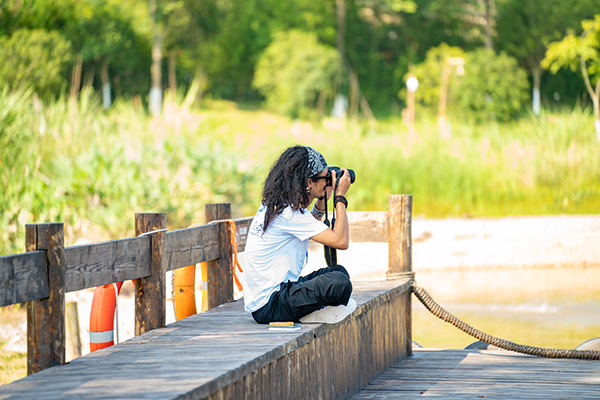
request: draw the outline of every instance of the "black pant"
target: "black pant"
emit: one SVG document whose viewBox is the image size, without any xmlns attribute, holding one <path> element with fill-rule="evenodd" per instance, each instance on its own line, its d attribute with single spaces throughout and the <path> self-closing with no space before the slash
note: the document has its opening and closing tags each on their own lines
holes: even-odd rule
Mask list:
<svg viewBox="0 0 600 400">
<path fill-rule="evenodd" d="M 333 268 L 323 268 L 308 275 L 301 277 L 295 282 L 288 281 L 280 284 L 279 290 L 271 295 L 267 304 L 251 314 L 257 323 L 281 322 L 290 321 L 297 322 L 303 317 L 325 306 L 347 305 L 352 291 L 352 284 L 349 278 L 349 274 L 343 266 L 339 265 Z"/>
</svg>

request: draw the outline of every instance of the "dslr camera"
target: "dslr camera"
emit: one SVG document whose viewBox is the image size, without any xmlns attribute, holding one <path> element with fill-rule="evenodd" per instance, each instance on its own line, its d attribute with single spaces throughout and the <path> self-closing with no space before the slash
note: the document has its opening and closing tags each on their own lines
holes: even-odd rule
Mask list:
<svg viewBox="0 0 600 400">
<path fill-rule="evenodd" d="M 333 176 L 332 171 L 335 171 L 337 179 L 341 178 L 344 174 L 344 172 L 340 167 L 334 166 L 328 166 L 327 169 L 328 169 L 327 178 L 326 182 L 327 182 L 326 186 L 332 186 L 332 180 Z M 355 172 L 351 169 L 347 169 L 348 171 L 350 176 L 350 180 L 351 184 L 355 182 Z"/>
</svg>

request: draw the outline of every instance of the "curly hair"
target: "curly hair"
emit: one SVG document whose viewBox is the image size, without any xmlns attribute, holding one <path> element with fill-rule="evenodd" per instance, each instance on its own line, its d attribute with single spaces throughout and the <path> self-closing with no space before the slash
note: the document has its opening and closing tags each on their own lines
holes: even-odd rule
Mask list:
<svg viewBox="0 0 600 400">
<path fill-rule="evenodd" d="M 291 206 L 294 211 L 299 210 L 302 212 L 302 207 L 307 207 L 309 202 L 307 190 L 308 168 L 309 159 L 308 150 L 303 146 L 298 145 L 289 148 L 284 151 L 273 165 L 265 181 L 262 197 L 262 205 L 267 207 L 263 229 L 265 233 L 271 221 L 278 215 L 282 213 L 287 206 Z"/>
</svg>

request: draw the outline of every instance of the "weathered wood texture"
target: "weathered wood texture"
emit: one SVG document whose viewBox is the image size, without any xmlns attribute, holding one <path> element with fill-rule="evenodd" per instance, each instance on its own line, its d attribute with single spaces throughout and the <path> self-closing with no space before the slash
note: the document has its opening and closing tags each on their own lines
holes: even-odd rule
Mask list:
<svg viewBox="0 0 600 400">
<path fill-rule="evenodd" d="M 219 225 L 205 225 L 196 227 L 167 232 L 167 271 L 173 270 L 202 262 L 215 260 L 220 257 L 219 236 Z"/>
<path fill-rule="evenodd" d="M 405 356 L 403 349 L 404 318 L 396 312 L 401 308 L 402 296 L 410 287 L 407 281 L 357 282 L 353 295 L 358 304 L 357 310 L 348 318 L 337 324 L 303 324 L 301 331 L 285 332 L 268 331 L 265 325 L 256 324 L 248 313 L 244 312 L 242 301 L 233 302 L 146 333 L 130 340 L 87 355 L 64 365 L 46 370 L 10 384 L 0 387 L 0 399 L 40 398 L 75 399 L 137 398 L 152 399 L 341 399 L 351 396 Z"/>
<path fill-rule="evenodd" d="M 0 256 L 0 307 L 3 306 L 48 297 L 48 282 L 46 254 L 44 251 L 34 251 L 34 252 L 5 256 Z"/>
<path fill-rule="evenodd" d="M 413 357 L 403 360 L 391 368 L 352 398 L 352 400 L 375 399 L 419 399 L 425 397 L 435 397 L 449 400 L 486 398 L 491 399 L 558 399 L 598 399 L 600 391 L 600 363 L 593 361 L 550 359 L 528 356 L 505 351 L 445 350 L 434 350 L 420 349 L 415 351 Z"/>
<path fill-rule="evenodd" d="M 48 297 L 27 302 L 27 371 L 28 375 L 32 374 L 49 367 L 64 364 L 65 360 L 65 263 L 64 240 L 64 228 L 62 223 L 48 223 L 44 224 L 31 224 L 26 226 L 26 246 L 28 251 L 44 250 L 47 261 L 47 269 Z"/>
<path fill-rule="evenodd" d="M 389 209 L 388 213 L 389 219 L 389 259 L 387 277 L 392 278 L 397 274 L 401 274 L 412 270 L 412 195 L 389 195 Z"/>
<path fill-rule="evenodd" d="M 136 237 L 64 248 L 65 260 L 65 292 L 71 292 L 117 282 L 147 277 L 151 275 L 151 241 L 146 237 Z M 42 251 L 33 251 L 28 253 L 0 256 L 0 307 L 49 297 L 46 254 Z M 167 271 L 206 261 L 218 260 L 221 255 L 221 250 L 219 246 L 220 224 L 213 224 L 167 232 L 166 247 Z M 244 252 L 245 248 L 247 233 L 253 217 L 235 219 L 238 242 L 238 253 Z"/>
<path fill-rule="evenodd" d="M 398 279 L 404 279 L 405 274 L 412 271 L 412 195 L 390 195 L 388 200 L 389 256 L 388 270 L 385 277 L 389 280 Z M 412 298 L 409 292 L 403 304 L 405 308 L 402 313 L 406 320 L 406 336 L 407 340 L 405 343 L 407 355 L 412 355 Z"/>
<path fill-rule="evenodd" d="M 70 292 L 123 281 L 145 277 L 151 275 L 151 240 L 147 237 L 136 237 L 65 248 L 66 262 L 66 291 Z"/>
<path fill-rule="evenodd" d="M 208 261 L 207 266 L 207 276 L 208 308 L 213 308 L 225 303 L 233 301 L 233 264 L 231 240 L 229 226 L 224 222 L 217 222 L 219 233 L 219 256 L 218 260 Z M 228 203 L 205 204 L 205 219 L 207 223 L 214 221 L 221 221 L 231 219 L 231 205 Z"/>
<path fill-rule="evenodd" d="M 137 336 L 154 329 L 164 327 L 166 323 L 166 296 L 165 292 L 166 268 L 166 232 L 162 231 L 149 234 L 146 240 L 150 242 L 151 255 L 150 270 L 150 275 L 146 277 L 135 280 L 135 329 L 134 334 Z M 166 228 L 166 213 L 137 213 L 135 216 L 135 226 L 136 236 Z"/>
<path fill-rule="evenodd" d="M 64 248 L 66 262 L 65 283 L 66 293 L 113 283 L 151 276 L 151 240 L 145 237 L 135 237 L 69 247 Z M 47 275 L 46 257 L 41 253 L 26 254 L 25 253 L 0 257 L 0 306 L 14 304 L 48 297 L 47 280 L 41 279 Z M 214 224 L 167 232 L 166 257 L 167 261 L 166 272 L 201 262 L 218 260 L 221 254 L 219 244 L 220 224 Z M 387 242 L 388 225 L 386 212 L 349 212 L 351 240 L 357 242 Z M 235 219 L 239 254 L 245 250 L 248 229 L 254 217 Z"/>
</svg>

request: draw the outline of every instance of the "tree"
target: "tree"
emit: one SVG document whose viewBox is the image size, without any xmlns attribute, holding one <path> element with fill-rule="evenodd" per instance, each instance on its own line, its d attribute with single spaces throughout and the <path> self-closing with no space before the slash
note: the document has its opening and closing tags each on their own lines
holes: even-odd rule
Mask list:
<svg viewBox="0 0 600 400">
<path fill-rule="evenodd" d="M 579 22 L 583 19 L 590 16 L 590 12 L 596 8 L 590 0 L 575 0 L 567 2 L 560 0 L 533 0 L 529 1 L 515 0 L 506 0 L 498 2 L 498 10 L 497 27 L 499 32 L 500 48 L 519 60 L 520 64 L 528 70 L 532 78 L 533 83 L 532 94 L 532 106 L 534 114 L 539 115 L 541 100 L 540 92 L 543 70 L 540 64 L 546 52 L 546 47 L 549 42 L 559 40 L 569 28 L 576 28 Z"/>
<path fill-rule="evenodd" d="M 140 63 L 145 58 L 140 54 L 146 46 L 134 28 L 132 14 L 121 3 L 113 0 L 38 0 L 34 4 L 28 24 L 37 27 L 42 27 L 47 30 L 60 32 L 63 36 L 69 38 L 72 44 L 72 51 L 82 63 L 86 78 L 84 84 L 92 84 L 96 73 L 99 69 L 100 83 L 103 94 L 105 108 L 111 105 L 111 85 L 110 72 L 116 70 L 122 76 L 143 76 L 140 72 Z M 119 71 L 117 67 L 129 69 Z M 75 82 L 80 80 L 75 78 Z"/>
<path fill-rule="evenodd" d="M 439 104 L 440 96 L 440 91 L 442 84 L 442 77 L 444 68 L 448 60 L 452 58 L 458 58 L 467 59 L 467 54 L 461 47 L 451 46 L 445 43 L 441 44 L 428 50 L 425 60 L 421 63 L 410 69 L 409 73 L 415 76 L 419 82 L 419 89 L 416 93 L 416 100 L 428 106 L 434 106 Z M 452 73 L 449 77 L 448 87 L 451 89 L 457 84 L 458 75 Z M 404 99 L 406 88 L 399 93 L 400 97 Z M 409 75 L 405 75 L 402 81 L 406 81 Z"/>
<path fill-rule="evenodd" d="M 584 31 L 581 36 L 576 36 L 572 33 L 565 36 L 562 41 L 550 43 L 547 50 L 546 55 L 541 64 L 543 68 L 548 69 L 554 74 L 561 68 L 570 68 L 574 71 L 580 68 L 587 90 L 592 100 L 595 120 L 595 128 L 598 141 L 600 142 L 600 13 L 594 19 L 581 21 L 581 25 Z M 595 81 L 595 89 L 593 86 Z"/>
<path fill-rule="evenodd" d="M 332 47 L 318 43 L 316 35 L 300 31 L 294 31 L 276 33 L 274 40 L 267 48 L 261 56 L 257 64 L 253 85 L 267 98 L 267 106 L 271 108 L 291 116 L 307 116 L 308 110 L 314 107 L 317 98 L 333 93 L 333 81 L 340 67 L 339 53 Z"/>
<path fill-rule="evenodd" d="M 464 110 L 471 110 L 477 119 L 482 120 L 488 119 L 507 120 L 516 116 L 521 110 L 527 99 L 527 91 L 529 87 L 526 71 L 518 65 L 517 60 L 503 53 L 496 55 L 493 51 L 486 49 L 479 49 L 467 53 L 467 61 L 464 67 L 464 73 L 459 82 L 454 93 L 458 105 Z"/>
<path fill-rule="evenodd" d="M 29 27 L 30 18 L 32 14 L 33 0 L 12 1 L 8 0 L 0 0 L 0 36 L 11 36 L 17 29 Z"/>
<path fill-rule="evenodd" d="M 10 37 L 0 37 L 0 59 L 3 60 L 0 70 L 0 87 L 7 86 L 14 89 L 20 86 L 32 86 L 37 93 L 48 95 L 60 90 L 62 85 L 66 83 L 63 73 L 71 59 L 71 43 L 55 31 L 19 29 Z"/>
</svg>

